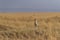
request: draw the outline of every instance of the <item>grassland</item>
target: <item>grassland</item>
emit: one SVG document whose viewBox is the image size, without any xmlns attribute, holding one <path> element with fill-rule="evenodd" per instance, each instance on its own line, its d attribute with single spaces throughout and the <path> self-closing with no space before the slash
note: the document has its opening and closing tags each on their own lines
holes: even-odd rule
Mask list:
<svg viewBox="0 0 60 40">
<path fill-rule="evenodd" d="M 18 12 L 14 13 L 0 13 L 0 40 L 60 40 L 60 13 L 58 12 Z M 38 21 L 38 25 L 37 30 L 34 26 L 34 19 L 35 17 Z"/>
</svg>

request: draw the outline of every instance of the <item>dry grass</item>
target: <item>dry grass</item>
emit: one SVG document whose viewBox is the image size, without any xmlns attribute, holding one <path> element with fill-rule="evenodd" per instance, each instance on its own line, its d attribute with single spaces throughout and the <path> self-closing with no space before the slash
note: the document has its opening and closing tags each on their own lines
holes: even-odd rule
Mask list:
<svg viewBox="0 0 60 40">
<path fill-rule="evenodd" d="M 27 12 L 23 13 L 25 12 L 21 12 L 19 13 L 18 11 L 17 13 L 13 13 L 9 14 L 10 13 L 4 13 L 6 14 L 2 13 L 0 15 L 0 40 L 60 40 L 60 14 L 56 12 L 57 13 L 52 12 L 48 13 L 48 12 L 43 13 L 45 12 Z M 34 24 L 34 19 L 35 17 L 38 21 L 39 25 L 37 28 L 38 29 L 35 29 Z"/>
</svg>

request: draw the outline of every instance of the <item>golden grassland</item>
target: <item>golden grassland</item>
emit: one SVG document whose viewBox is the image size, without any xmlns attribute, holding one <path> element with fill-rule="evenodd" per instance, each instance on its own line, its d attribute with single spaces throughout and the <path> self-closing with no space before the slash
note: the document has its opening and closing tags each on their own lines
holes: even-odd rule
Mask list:
<svg viewBox="0 0 60 40">
<path fill-rule="evenodd" d="M 5 12 L 6 13 L 0 13 L 0 40 L 60 40 L 60 12 L 20 12 L 12 13 L 14 12 L 9 13 Z M 38 21 L 38 26 L 36 29 L 34 26 L 34 21 L 35 17 Z"/>
</svg>

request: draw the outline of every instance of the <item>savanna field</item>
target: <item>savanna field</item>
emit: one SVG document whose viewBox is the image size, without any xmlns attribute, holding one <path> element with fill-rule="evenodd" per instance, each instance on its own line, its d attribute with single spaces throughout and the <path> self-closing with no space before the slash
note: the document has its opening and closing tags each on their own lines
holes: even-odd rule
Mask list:
<svg viewBox="0 0 60 40">
<path fill-rule="evenodd" d="M 0 13 L 0 40 L 60 40 L 60 12 L 18 12 L 14 13 L 10 12 L 12 13 Z M 37 19 L 38 23 L 38 27 L 35 28 L 34 21 L 35 17 Z"/>
</svg>

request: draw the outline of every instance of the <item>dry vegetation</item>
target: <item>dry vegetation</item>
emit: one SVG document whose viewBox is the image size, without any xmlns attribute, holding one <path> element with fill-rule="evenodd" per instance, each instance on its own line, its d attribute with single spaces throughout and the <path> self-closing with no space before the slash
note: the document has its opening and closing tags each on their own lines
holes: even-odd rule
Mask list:
<svg viewBox="0 0 60 40">
<path fill-rule="evenodd" d="M 10 13 L 4 13 L 6 14 L 2 13 L 0 15 L 0 40 L 60 40 L 60 14 L 58 13 L 59 14 L 55 13 L 51 12 L 52 13 L 48 13 L 44 12 L 46 13 L 37 12 L 33 12 L 29 13 L 29 12 L 24 13 L 20 12 L 21 13 L 14 13 L 8 14 Z M 39 27 L 38 25 L 37 29 L 35 29 L 34 24 L 34 19 L 35 17 L 38 21 Z"/>
</svg>

